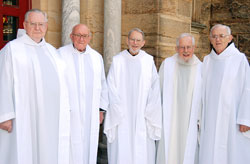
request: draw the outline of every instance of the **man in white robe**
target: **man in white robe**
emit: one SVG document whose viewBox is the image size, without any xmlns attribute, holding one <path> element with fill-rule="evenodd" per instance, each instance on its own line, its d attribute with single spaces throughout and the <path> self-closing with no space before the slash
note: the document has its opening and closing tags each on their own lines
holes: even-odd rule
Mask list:
<svg viewBox="0 0 250 164">
<path fill-rule="evenodd" d="M 250 164 L 250 139 L 247 135 L 250 125 L 250 74 L 249 65 L 245 55 L 238 50 L 232 41 L 231 29 L 227 26 L 218 24 L 211 28 L 210 35 L 210 41 L 213 47 L 211 53 L 204 58 L 203 73 L 203 86 L 202 97 L 203 105 L 201 129 L 201 137 L 199 162 L 202 164 Z"/>
<path fill-rule="evenodd" d="M 99 134 L 99 122 L 101 123 L 103 119 L 103 110 L 108 109 L 108 87 L 107 89 L 105 74 L 102 56 L 88 45 L 91 38 L 91 33 L 87 26 L 83 24 L 79 24 L 74 26 L 70 35 L 72 43 L 60 48 L 59 51 L 67 65 L 67 83 L 69 87 L 70 104 L 71 108 L 70 119 L 70 147 L 68 147 L 70 155 L 70 164 L 95 164 L 97 157 L 98 140 Z"/>
<path fill-rule="evenodd" d="M 27 12 L 25 16 L 25 20 L 23 24 L 26 31 L 22 36 L 8 43 L 0 52 L 0 164 L 58 164 L 58 150 L 60 138 L 59 133 L 60 126 L 59 125 L 59 111 L 69 111 L 67 95 L 62 73 L 63 65 L 62 60 L 58 58 L 57 50 L 46 42 L 44 38 L 47 28 L 47 14 L 37 9 L 34 9 Z"/>
<path fill-rule="evenodd" d="M 161 136 L 161 105 L 159 80 L 153 57 L 140 49 L 145 43 L 144 34 L 140 29 L 136 28 L 129 32 L 127 40 L 128 49 L 121 52 L 117 55 L 113 57 L 113 61 L 110 68 L 107 80 L 109 91 L 110 106 L 106 113 L 104 132 L 106 134 L 108 142 L 108 160 L 109 164 L 155 164 L 155 140 L 159 140 Z"/>
<path fill-rule="evenodd" d="M 162 137 L 159 143 L 157 153 L 157 164 L 194 164 L 198 154 L 197 148 L 198 132 L 197 126 L 198 120 L 198 113 L 201 107 L 201 62 L 194 54 L 195 42 L 194 38 L 191 34 L 183 33 L 177 38 L 176 45 L 176 54 L 164 60 L 160 68 L 159 74 L 160 76 L 162 98 L 163 112 L 163 128 Z"/>
</svg>

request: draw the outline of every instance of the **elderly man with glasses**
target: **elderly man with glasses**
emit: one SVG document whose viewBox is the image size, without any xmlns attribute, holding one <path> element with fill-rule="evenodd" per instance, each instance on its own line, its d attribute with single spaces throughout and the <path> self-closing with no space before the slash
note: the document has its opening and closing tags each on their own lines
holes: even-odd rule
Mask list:
<svg viewBox="0 0 250 164">
<path fill-rule="evenodd" d="M 91 39 L 91 33 L 88 27 L 82 23 L 74 26 L 70 35 L 72 43 L 60 48 L 58 51 L 66 63 L 67 67 L 66 76 L 69 93 L 71 111 L 70 114 L 70 145 L 64 149 L 69 150 L 70 160 L 70 164 L 95 164 L 97 157 L 98 140 L 99 134 L 99 125 L 103 120 L 103 112 L 108 106 L 108 87 L 107 89 L 105 74 L 102 56 L 88 45 Z"/>
<path fill-rule="evenodd" d="M 0 52 L 0 164 L 54 164 L 58 163 L 58 150 L 61 146 L 59 144 L 61 137 L 59 133 L 60 126 L 59 123 L 60 112 L 69 110 L 68 100 L 66 91 L 67 89 L 63 77 L 62 62 L 57 54 L 56 49 L 46 42 L 44 38 L 48 27 L 47 20 L 47 14 L 37 9 L 32 9 L 25 14 L 25 20 L 23 23 L 26 33 L 20 37 L 8 43 Z"/>
<path fill-rule="evenodd" d="M 163 124 L 162 137 L 158 144 L 157 159 L 157 164 L 184 164 L 182 163 L 193 164 L 198 162 L 198 148 L 197 144 L 198 138 L 198 114 L 201 108 L 201 73 L 202 63 L 196 56 L 194 53 L 195 45 L 195 39 L 190 33 L 183 33 L 176 39 L 176 54 L 164 60 L 160 68 L 159 74 L 160 76 L 162 98 L 163 110 Z"/>
<path fill-rule="evenodd" d="M 113 61 L 110 68 L 107 80 L 109 92 L 110 105 L 106 115 L 104 133 L 106 134 L 108 141 L 108 160 L 109 164 L 155 164 L 155 155 L 156 151 L 155 144 L 155 140 L 159 140 L 161 136 L 161 109 L 160 92 L 159 79 L 153 58 L 154 57 L 141 50 L 145 43 L 143 31 L 137 28 L 133 28 L 128 34 L 127 41 L 128 49 L 124 50 L 115 56 L 113 57 Z"/>
<path fill-rule="evenodd" d="M 250 123 L 250 74 L 249 65 L 245 55 L 238 50 L 232 41 L 231 29 L 225 25 L 217 24 L 211 28 L 210 35 L 210 41 L 213 47 L 211 53 L 204 58 L 203 77 L 203 86 L 202 99 L 203 103 L 201 130 L 201 136 L 200 155 L 199 162 L 203 164 L 235 164 L 237 163 L 246 164 L 250 163 L 250 155 L 249 157 L 250 145 L 249 131 Z"/>
</svg>

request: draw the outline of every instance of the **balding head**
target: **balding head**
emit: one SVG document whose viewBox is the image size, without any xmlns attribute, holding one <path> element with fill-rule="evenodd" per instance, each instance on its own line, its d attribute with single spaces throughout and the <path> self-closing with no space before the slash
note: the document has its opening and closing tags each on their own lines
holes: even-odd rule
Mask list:
<svg viewBox="0 0 250 164">
<path fill-rule="evenodd" d="M 88 25 L 82 24 L 78 24 L 73 27 L 72 32 L 70 35 L 70 37 L 74 46 L 77 50 L 81 52 L 85 51 L 86 47 L 89 43 L 91 38 L 91 33 L 88 27 L 86 26 Z"/>
</svg>

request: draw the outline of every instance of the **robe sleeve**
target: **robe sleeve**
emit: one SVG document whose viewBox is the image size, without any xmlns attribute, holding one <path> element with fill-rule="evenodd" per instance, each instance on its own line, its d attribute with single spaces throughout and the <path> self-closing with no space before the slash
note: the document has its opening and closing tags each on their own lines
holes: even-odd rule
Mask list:
<svg viewBox="0 0 250 164">
<path fill-rule="evenodd" d="M 106 81 L 105 73 L 104 68 L 103 61 L 101 58 L 101 64 L 102 62 L 101 67 L 102 67 L 101 80 L 102 89 L 101 94 L 100 107 L 98 107 L 104 110 L 106 110 L 108 108 L 109 102 L 108 93 L 108 89 Z"/>
<path fill-rule="evenodd" d="M 244 73 L 246 73 L 242 76 L 245 76 L 245 80 L 243 84 L 243 92 L 240 101 L 238 112 L 237 120 L 237 124 L 245 125 L 249 127 L 250 127 L 250 74 L 249 65 L 246 59 L 245 59 L 243 64 L 242 64 L 244 67 Z"/>
<path fill-rule="evenodd" d="M 115 76 L 115 74 L 114 61 L 111 65 L 108 75 L 107 79 L 108 89 L 109 100 L 110 102 L 109 107 L 106 113 L 105 123 L 104 132 L 106 134 L 108 142 L 111 143 L 115 140 L 117 127 L 122 121 L 124 117 L 123 111 L 121 109 L 121 101 L 118 93 L 117 86 L 117 82 Z"/>
<path fill-rule="evenodd" d="M 147 129 L 149 137 L 150 138 L 154 140 L 160 140 L 161 136 L 162 118 L 161 98 L 160 93 L 160 86 L 159 77 L 155 66 L 153 63 L 152 74 L 152 78 L 151 87 L 149 92 L 145 114 Z"/>
<path fill-rule="evenodd" d="M 11 56 L 11 50 L 9 44 L 7 44 L 0 52 L 0 123 L 15 118 L 14 103 L 14 96 L 13 91 L 14 93 L 13 80 L 13 72 Z"/>
</svg>

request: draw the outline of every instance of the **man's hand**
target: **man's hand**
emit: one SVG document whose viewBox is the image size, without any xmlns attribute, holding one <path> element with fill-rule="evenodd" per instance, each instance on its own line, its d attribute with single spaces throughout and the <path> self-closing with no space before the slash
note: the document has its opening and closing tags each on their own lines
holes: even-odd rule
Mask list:
<svg viewBox="0 0 250 164">
<path fill-rule="evenodd" d="M 250 127 L 244 125 L 240 125 L 240 132 L 245 132 L 249 130 L 250 130 Z"/>
<path fill-rule="evenodd" d="M 9 133 L 12 131 L 12 120 L 10 120 L 0 123 L 0 129 L 5 130 Z"/>
<path fill-rule="evenodd" d="M 104 112 L 102 111 L 98 112 L 100 113 L 100 124 L 102 124 L 104 119 Z"/>
</svg>

